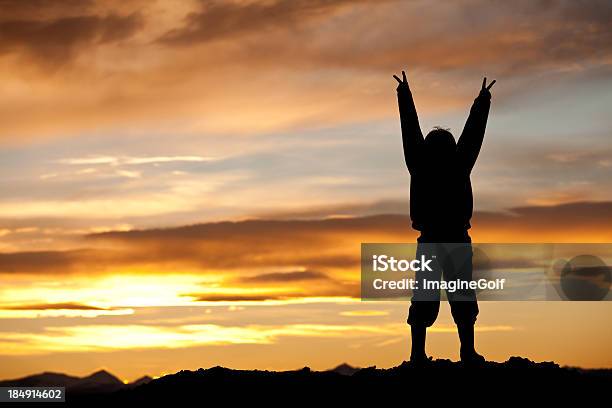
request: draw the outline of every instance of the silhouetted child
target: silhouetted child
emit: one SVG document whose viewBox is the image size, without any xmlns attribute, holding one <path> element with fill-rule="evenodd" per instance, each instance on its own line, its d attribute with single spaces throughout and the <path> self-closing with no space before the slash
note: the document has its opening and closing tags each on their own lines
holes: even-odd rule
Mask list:
<svg viewBox="0 0 612 408">
<path fill-rule="evenodd" d="M 415 106 L 405 74 L 402 70 L 403 79 L 393 76 L 399 83 L 397 90 L 405 161 L 411 175 L 410 194 L 410 214 L 413 229 L 420 231 L 417 249 L 417 257 L 423 254 L 434 258 L 432 272 L 417 272 L 416 277 L 420 289 L 414 291 L 408 317 L 412 340 L 411 363 L 422 364 L 429 360 L 425 352 L 426 329 L 434 323 L 438 315 L 441 291 L 424 289 L 424 280 L 439 280 L 443 276 L 446 281 L 458 279 L 472 281 L 472 256 L 471 239 L 468 232 L 473 211 L 473 200 L 470 175 L 479 153 L 484 137 L 491 97 L 490 90 L 495 80 L 487 86 L 485 77 L 480 92 L 473 104 L 463 131 L 457 143 L 450 131 L 436 127 L 424 138 L 421 131 Z M 455 292 L 447 292 L 453 318 L 457 326 L 461 344 L 460 355 L 463 362 L 472 364 L 484 362 L 484 358 L 474 350 L 474 327 L 478 313 L 475 290 L 462 290 Z"/>
</svg>

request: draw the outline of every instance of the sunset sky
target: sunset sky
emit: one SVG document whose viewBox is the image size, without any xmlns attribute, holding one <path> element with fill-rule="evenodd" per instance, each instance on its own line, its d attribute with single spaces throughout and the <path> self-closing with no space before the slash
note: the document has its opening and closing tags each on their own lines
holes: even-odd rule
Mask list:
<svg viewBox="0 0 612 408">
<path fill-rule="evenodd" d="M 486 1 L 276 0 L 176 1 L 0 0 L 0 380 L 48 370 L 81 375 L 105 368 L 126 380 L 213 365 L 260 369 L 329 368 L 345 361 L 355 365 L 389 367 L 408 358 L 407 302 L 361 302 L 359 298 L 359 259 L 361 242 L 415 242 L 408 218 L 409 178 L 403 159 L 393 73 L 407 72 L 424 132 L 438 124 L 459 135 L 484 76 L 497 80 L 484 145 L 472 176 L 475 200 L 472 236 L 475 242 L 612 242 L 612 4 L 607 1 Z M 612 367 L 612 302 L 482 303 L 478 327 L 478 349 L 491 360 L 504 360 L 512 355 L 587 367 Z M 458 341 L 447 306 L 429 336 L 428 352 L 437 357 L 457 359 Z"/>
</svg>

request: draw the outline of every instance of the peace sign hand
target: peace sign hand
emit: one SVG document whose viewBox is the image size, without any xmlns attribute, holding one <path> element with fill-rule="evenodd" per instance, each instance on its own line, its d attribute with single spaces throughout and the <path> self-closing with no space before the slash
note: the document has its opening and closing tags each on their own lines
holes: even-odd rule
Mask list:
<svg viewBox="0 0 612 408">
<path fill-rule="evenodd" d="M 491 96 L 490 90 L 492 87 L 496 82 L 496 80 L 493 80 L 487 87 L 486 83 L 487 79 L 485 76 L 482 83 L 482 85 L 479 96 L 483 96 L 489 98 L 490 100 Z"/>
<path fill-rule="evenodd" d="M 409 90 L 409 88 L 405 71 L 402 71 L 402 74 L 403 80 L 400 80 L 400 78 L 398 76 L 394 75 L 393 76 L 396 80 L 399 83 L 397 87 L 397 91 L 404 90 L 402 89 Z"/>
</svg>

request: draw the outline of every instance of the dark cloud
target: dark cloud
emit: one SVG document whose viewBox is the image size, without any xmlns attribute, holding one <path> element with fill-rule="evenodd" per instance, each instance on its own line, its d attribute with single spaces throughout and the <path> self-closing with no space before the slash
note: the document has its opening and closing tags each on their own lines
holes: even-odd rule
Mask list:
<svg viewBox="0 0 612 408">
<path fill-rule="evenodd" d="M 395 70 L 399 65 L 409 65 L 411 70 L 488 69 L 511 76 L 539 69 L 557 70 L 567 65 L 608 64 L 612 48 L 612 4 L 608 1 L 525 1 L 492 3 L 481 1 L 441 2 L 434 5 L 422 2 L 356 0 L 276 0 L 255 2 L 215 1 L 206 0 L 155 41 L 171 48 L 197 46 L 220 40 L 227 40 L 232 42 L 215 62 L 224 64 L 263 63 L 268 65 L 313 68 L 350 68 Z M 125 10 L 140 10 L 147 15 L 147 25 L 155 26 L 158 10 L 136 0 L 102 6 L 103 2 L 87 1 L 56 2 L 47 0 L 28 2 L 0 0 L 5 16 L 0 19 L 0 54 L 20 50 L 47 60 L 60 61 L 91 45 L 115 41 L 129 37 L 146 24 L 139 14 L 126 14 Z"/>
<path fill-rule="evenodd" d="M 262 274 L 241 278 L 239 280 L 240 282 L 249 283 L 269 283 L 290 282 L 294 282 L 314 280 L 328 279 L 328 276 L 323 273 L 315 271 L 297 271 L 295 272 L 275 272 Z"/>
<path fill-rule="evenodd" d="M 194 297 L 197 302 L 255 302 L 277 300 L 285 300 L 298 299 L 310 297 L 351 297 L 356 298 L 360 297 L 360 289 L 359 285 L 353 284 L 347 284 L 333 288 L 311 288 L 307 291 L 301 292 L 292 292 L 280 294 L 276 292 L 260 294 L 216 294 L 212 293 L 196 294 L 186 294 L 183 296 Z"/>
<path fill-rule="evenodd" d="M 307 249 L 309 244 L 319 247 L 332 243 L 339 237 L 355 235 L 357 239 L 368 240 L 381 233 L 411 240 L 414 236 L 408 216 L 396 214 L 379 215 L 347 218 L 307 220 L 251 220 L 236 222 L 225 222 L 201 224 L 175 228 L 109 232 L 88 235 L 88 240 L 130 243 L 160 243 L 160 247 L 186 248 L 188 242 L 213 243 L 222 243 L 227 250 L 236 247 L 236 254 L 253 251 L 261 255 L 266 252 L 258 253 L 265 248 L 278 250 L 277 254 L 288 248 L 294 251 L 298 248 Z M 476 212 L 473 219 L 475 225 L 487 232 L 494 232 L 499 230 L 512 231 L 523 231 L 532 233 L 585 230 L 585 231 L 602 232 L 608 231 L 612 222 L 612 201 L 578 202 L 546 206 L 527 206 L 511 208 L 507 211 L 497 212 Z M 328 258 L 322 255 L 321 259 L 340 265 L 351 260 L 340 257 L 333 262 L 334 257 Z M 358 210 L 363 207 L 355 206 Z"/>
<path fill-rule="evenodd" d="M 326 282 L 330 285 L 339 284 L 331 273 L 337 269 L 358 271 L 360 263 L 359 242 L 414 242 L 416 234 L 411 228 L 408 215 L 387 214 L 383 215 L 336 219 L 302 220 L 255 220 L 208 223 L 174 228 L 109 232 L 87 235 L 85 242 L 91 248 L 78 250 L 4 253 L 0 255 L 0 273 L 60 274 L 65 273 L 100 273 L 130 270 L 136 265 L 145 266 L 148 273 L 163 273 L 180 270 L 186 265 L 189 270 L 216 271 L 203 273 L 233 273 L 251 268 L 304 268 L 303 271 L 265 273 L 241 278 L 234 276 L 229 281 L 243 283 L 280 283 L 304 280 Z M 579 202 L 550 206 L 532 206 L 512 208 L 506 212 L 475 212 L 472 233 L 478 237 L 496 237 L 495 240 L 481 238 L 480 242 L 541 242 L 538 237 L 556 237 L 557 242 L 580 242 L 588 235 L 600 240 L 610 236 L 612 229 L 612 202 Z"/>
<path fill-rule="evenodd" d="M 88 235 L 87 239 L 93 242 L 119 242 L 130 248 L 132 259 L 183 260 L 188 260 L 200 266 L 213 268 L 276 267 L 334 268 L 344 268 L 357 267 L 360 261 L 358 252 L 349 254 L 335 251 L 321 250 L 335 248 L 339 237 L 351 236 L 372 237 L 384 231 L 393 232 L 399 235 L 409 231 L 409 221 L 406 217 L 391 215 L 346 219 L 306 220 L 251 220 L 236 222 L 220 222 L 165 229 L 139 230 L 124 232 L 112 232 Z"/>
<path fill-rule="evenodd" d="M 540 220 L 544 221 L 546 220 L 550 221 L 555 220 L 564 224 L 582 223 L 587 222 L 592 225 L 592 221 L 612 220 L 612 206 L 610 202 L 577 202 L 575 203 L 570 203 L 553 206 L 529 206 L 515 207 L 511 211 L 532 221 Z"/>
<path fill-rule="evenodd" d="M 402 214 L 409 210 L 409 203 L 407 199 L 403 201 L 399 200 L 385 200 L 372 203 L 356 204 L 346 204 L 322 206 L 300 211 L 271 212 L 261 214 L 261 218 L 268 218 L 289 220 L 302 219 L 317 219 L 333 217 L 339 218 L 343 216 L 356 217 L 386 214 Z"/>
<path fill-rule="evenodd" d="M 133 35 L 142 24 L 142 20 L 139 14 L 133 14 L 125 16 L 111 14 L 105 16 L 89 15 L 65 17 L 48 20 L 8 20 L 0 21 L 0 54 L 19 52 L 24 53 L 41 62 L 53 64 L 61 64 L 67 62 L 73 55 L 89 46 L 116 42 L 128 38 Z"/>
<path fill-rule="evenodd" d="M 206 130 L 252 132 L 388 118 L 392 101 L 387 90 L 389 74 L 405 66 L 413 78 L 420 99 L 442 111 L 458 102 L 447 94 L 468 96 L 467 78 L 478 78 L 484 71 L 499 78 L 499 101 L 511 95 L 520 95 L 520 104 L 525 106 L 524 94 L 557 84 L 565 84 L 582 74 L 588 74 L 588 84 L 609 78 L 612 51 L 611 2 L 510 2 L 458 1 L 454 2 L 290 0 L 252 1 L 206 1 L 181 6 L 176 14 L 163 12 L 174 5 L 168 1 L 87 2 L 75 8 L 57 5 L 74 3 L 38 1 L 35 6 L 18 6 L 29 2 L 7 2 L 6 9 L 17 8 L 0 16 L 0 54 L 9 78 L 35 80 L 32 86 L 41 86 L 43 98 L 19 94 L 5 96 L 2 134 L 7 141 L 18 134 L 37 135 L 79 134 L 83 130 L 132 126 L 158 127 L 154 123 L 196 123 Z M 40 63 L 45 68 L 72 61 L 62 72 L 30 69 Z M 115 43 L 137 33 L 136 39 L 100 49 L 99 44 Z M 239 108 L 250 103 L 248 111 Z"/>
<path fill-rule="evenodd" d="M 196 301 L 205 302 L 228 302 L 251 301 L 282 300 L 286 300 L 290 298 L 296 296 L 283 296 L 268 294 L 270 295 L 243 295 L 235 294 L 237 295 L 229 294 L 205 294 L 201 295 L 197 294 L 187 294 L 184 296 L 195 297 Z"/>
<path fill-rule="evenodd" d="M 107 268 L 121 265 L 125 266 L 147 261 L 146 258 L 138 258 L 130 252 L 111 249 L 75 249 L 71 250 L 26 251 L 20 252 L 0 253 L 0 274 L 39 274 L 60 275 L 86 272 L 91 274 L 103 272 Z"/>
<path fill-rule="evenodd" d="M 0 9 L 2 12 L 0 20 L 23 19 L 42 19 L 55 18 L 68 15 L 81 14 L 91 9 L 95 4 L 95 0 L 64 0 L 60 1 L 54 0 L 0 0 Z"/>
<path fill-rule="evenodd" d="M 566 238 L 571 236 L 572 232 L 593 233 L 608 231 L 612 226 L 612 202 L 579 202 L 547 206 L 526 206 L 511 208 L 507 213 L 490 213 L 486 212 L 478 213 L 475 219 L 479 227 L 504 230 L 521 230 L 537 232 L 546 231 L 562 232 L 567 231 Z"/>
<path fill-rule="evenodd" d="M 249 220 L 237 222 L 224 222 L 201 224 L 174 228 L 107 232 L 88 235 L 88 240 L 130 243 L 137 245 L 148 243 L 160 243 L 160 249 L 167 248 L 179 249 L 189 247 L 188 242 L 198 242 L 204 244 L 222 243 L 225 248 L 237 248 L 236 253 L 253 251 L 258 252 L 264 248 L 275 249 L 281 253 L 285 249 L 308 248 L 307 245 L 323 246 L 333 242 L 339 236 L 355 235 L 365 240 L 380 232 L 410 240 L 413 236 L 408 215 L 394 214 L 379 215 L 343 218 L 288 220 Z M 607 231 L 612 220 L 612 201 L 578 202 L 546 206 L 522 206 L 499 212 L 477 211 L 473 218 L 474 224 L 487 231 L 505 230 L 512 231 L 522 230 L 536 232 L 584 229 L 588 231 Z M 343 206 L 347 210 L 358 212 L 368 206 Z M 342 264 L 343 260 L 341 256 L 333 263 Z M 322 255 L 321 259 L 332 261 L 334 257 L 328 258 Z M 332 213 L 338 208 L 333 206 L 328 213 Z M 325 214 L 325 210 L 321 209 L 317 213 Z"/>
<path fill-rule="evenodd" d="M 168 45 L 192 46 L 216 40 L 232 40 L 231 52 L 236 60 L 280 66 L 393 70 L 407 64 L 411 70 L 490 70 L 509 77 L 541 69 L 558 70 L 567 65 L 608 64 L 612 48 L 612 3 L 604 1 L 586 2 L 565 1 L 549 2 L 497 2 L 469 1 L 431 4 L 416 2 L 359 2 L 362 7 L 346 7 L 357 2 L 335 1 L 281 0 L 261 3 L 202 2 L 202 10 L 188 14 L 183 27 L 173 28 L 158 40 Z M 315 19 L 317 24 L 306 24 Z"/>
<path fill-rule="evenodd" d="M 64 273 L 68 272 L 85 258 L 83 251 L 39 251 L 37 252 L 26 252 L 4 253 L 0 253 L 0 273 L 6 273 Z"/>
<path fill-rule="evenodd" d="M 295 27 L 315 17 L 329 16 L 335 10 L 348 4 L 369 2 L 374 3 L 370 0 L 277 0 L 265 2 L 252 2 L 242 3 L 226 1 L 201 1 L 201 10 L 191 13 L 186 17 L 184 26 L 171 30 L 158 40 L 163 43 L 185 45 L 190 45 L 220 39 L 232 38 L 252 33 L 258 33 L 274 31 L 279 28 Z"/>
<path fill-rule="evenodd" d="M 95 310 L 109 310 L 103 308 L 75 303 L 42 303 L 38 304 L 27 304 L 15 306 L 3 306 L 2 309 L 5 310 Z"/>
<path fill-rule="evenodd" d="M 376 215 L 367 217 L 351 218 L 338 218 L 311 220 L 249 220 L 233 222 L 218 222 L 163 229 L 156 229 L 106 232 L 88 235 L 88 239 L 99 240 L 137 240 L 144 241 L 161 238 L 170 240 L 197 239 L 204 241 L 213 240 L 256 240 L 260 242 L 273 241 L 279 238 L 286 239 L 290 237 L 293 239 L 297 238 L 308 239 L 317 233 L 362 231 L 386 229 L 393 230 L 399 230 L 404 227 L 405 217 L 398 215 Z"/>
</svg>

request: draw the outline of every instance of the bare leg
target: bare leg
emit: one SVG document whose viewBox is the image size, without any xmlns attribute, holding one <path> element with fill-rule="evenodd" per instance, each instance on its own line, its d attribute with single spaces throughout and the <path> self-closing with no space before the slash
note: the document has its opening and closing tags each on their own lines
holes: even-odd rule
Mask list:
<svg viewBox="0 0 612 408">
<path fill-rule="evenodd" d="M 411 362 L 419 362 L 426 361 L 427 357 L 425 351 L 426 330 L 426 326 L 421 326 L 411 325 L 411 337 L 412 341 L 411 350 L 411 356 L 410 358 Z"/>
</svg>

